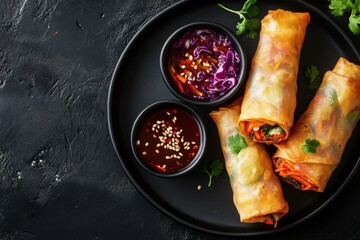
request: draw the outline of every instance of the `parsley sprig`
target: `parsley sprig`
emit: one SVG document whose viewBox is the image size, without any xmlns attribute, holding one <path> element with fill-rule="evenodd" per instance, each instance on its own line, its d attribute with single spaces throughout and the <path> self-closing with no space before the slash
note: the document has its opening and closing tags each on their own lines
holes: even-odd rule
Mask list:
<svg viewBox="0 0 360 240">
<path fill-rule="evenodd" d="M 314 154 L 316 153 L 316 149 L 319 147 L 320 143 L 318 140 L 314 139 L 307 139 L 305 140 L 305 144 L 303 144 L 301 148 L 302 148 L 303 151 L 310 154 Z"/>
<path fill-rule="evenodd" d="M 316 66 L 312 65 L 311 65 L 305 69 L 305 76 L 309 79 L 309 83 L 308 86 L 310 89 L 315 90 L 319 87 L 321 83 L 320 72 Z"/>
<path fill-rule="evenodd" d="M 207 174 L 209 177 L 208 187 L 210 187 L 212 185 L 212 181 L 213 177 L 217 177 L 220 176 L 224 169 L 224 162 L 220 160 L 216 159 L 215 159 L 208 164 L 204 166 L 204 169 Z"/>
<path fill-rule="evenodd" d="M 350 13 L 348 26 L 351 32 L 355 35 L 359 35 L 360 33 L 360 0 L 330 0 L 329 9 L 331 10 L 331 14 L 336 17 L 339 17 L 344 16 L 345 13 Z"/>
<path fill-rule="evenodd" d="M 257 36 L 257 32 L 260 28 L 261 24 L 259 19 L 255 17 L 259 15 L 260 11 L 259 7 L 255 6 L 254 4 L 255 4 L 257 0 L 247 0 L 244 4 L 241 10 L 238 11 L 230 9 L 226 7 L 221 4 L 217 4 L 223 9 L 233 13 L 239 15 L 240 19 L 236 26 L 237 31 L 235 32 L 239 36 L 245 36 L 251 39 L 253 39 Z"/>
</svg>

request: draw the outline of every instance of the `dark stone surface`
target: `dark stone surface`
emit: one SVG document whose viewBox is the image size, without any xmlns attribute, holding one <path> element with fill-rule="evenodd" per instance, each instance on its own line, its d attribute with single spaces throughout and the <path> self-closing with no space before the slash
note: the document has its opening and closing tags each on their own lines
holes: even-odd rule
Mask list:
<svg viewBox="0 0 360 240">
<path fill-rule="evenodd" d="M 111 143 L 107 125 L 106 107 L 109 83 L 116 64 L 124 48 L 142 24 L 178 0 L 89 0 L 85 1 L 69 0 L 2 0 L 0 4 L 0 204 L 0 239 L 227 239 L 191 229 L 174 221 L 152 206 L 134 187 L 122 169 Z M 319 214 L 299 226 L 278 234 L 255 239 L 360 239 L 360 193 L 359 189 L 360 175 L 358 170 L 351 182 L 335 200 Z M 328 13 L 327 0 L 309 1 Z M 348 32 L 345 19 L 334 19 Z M 351 36 L 360 49 L 360 37 Z"/>
</svg>

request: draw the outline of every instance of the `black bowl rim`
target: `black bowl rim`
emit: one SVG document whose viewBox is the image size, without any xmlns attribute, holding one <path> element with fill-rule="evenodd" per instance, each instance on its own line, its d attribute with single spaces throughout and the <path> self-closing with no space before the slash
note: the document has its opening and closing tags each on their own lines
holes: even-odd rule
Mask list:
<svg viewBox="0 0 360 240">
<path fill-rule="evenodd" d="M 133 154 L 138 163 L 146 170 L 152 174 L 161 177 L 174 177 L 181 176 L 189 172 L 196 167 L 203 157 L 205 152 L 205 150 L 207 143 L 206 130 L 204 122 L 200 115 L 193 109 L 189 106 L 184 103 L 178 101 L 172 100 L 162 100 L 153 103 L 143 109 L 139 114 L 135 120 L 132 127 L 131 132 L 131 146 Z M 165 173 L 155 170 L 151 168 L 142 160 L 141 156 L 138 155 L 137 150 L 135 144 L 136 141 L 135 136 L 136 130 L 138 126 L 146 115 L 157 109 L 163 107 L 174 107 L 179 108 L 190 114 L 194 118 L 198 125 L 200 133 L 200 140 L 199 149 L 197 153 L 194 158 L 189 165 L 177 172 L 173 173 Z"/>
<path fill-rule="evenodd" d="M 165 42 L 161 50 L 160 57 L 160 69 L 162 77 L 167 86 L 172 93 L 179 99 L 187 103 L 192 105 L 203 106 L 217 106 L 227 101 L 231 98 L 238 92 L 242 85 L 245 80 L 246 73 L 248 64 L 245 50 L 240 42 L 234 34 L 226 27 L 220 24 L 208 21 L 198 21 L 200 22 L 195 22 L 184 25 L 173 32 L 168 38 Z M 178 38 L 182 34 L 186 31 L 192 28 L 196 28 L 198 27 L 207 27 L 212 29 L 223 34 L 228 35 L 232 42 L 235 49 L 238 53 L 240 57 L 240 64 L 241 64 L 238 76 L 237 77 L 238 81 L 236 85 L 228 92 L 223 96 L 214 100 L 206 101 L 200 101 L 186 97 L 186 96 L 178 92 L 176 88 L 171 82 L 170 77 L 167 70 L 168 51 L 171 46 Z"/>
</svg>

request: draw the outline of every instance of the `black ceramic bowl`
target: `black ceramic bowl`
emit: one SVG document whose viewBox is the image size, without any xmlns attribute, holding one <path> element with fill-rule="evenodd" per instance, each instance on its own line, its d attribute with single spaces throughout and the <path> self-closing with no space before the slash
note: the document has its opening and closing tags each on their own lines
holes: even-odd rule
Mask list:
<svg viewBox="0 0 360 240">
<path fill-rule="evenodd" d="M 135 157 L 141 166 L 152 174 L 163 177 L 172 177 L 181 175 L 186 173 L 193 169 L 201 159 L 204 153 L 206 142 L 206 137 L 205 128 L 202 120 L 198 114 L 190 107 L 178 101 L 161 101 L 152 104 L 143 110 L 139 115 L 135 121 L 132 128 L 131 141 L 132 150 Z"/>
<path fill-rule="evenodd" d="M 245 51 L 233 33 L 225 27 L 216 23 L 208 22 L 196 22 L 184 26 L 174 32 L 167 40 L 163 46 L 160 56 L 160 69 L 164 80 L 167 86 L 177 98 L 191 105 L 206 106 L 216 106 L 232 98 L 240 88 L 244 80 L 246 74 L 247 62 Z"/>
</svg>

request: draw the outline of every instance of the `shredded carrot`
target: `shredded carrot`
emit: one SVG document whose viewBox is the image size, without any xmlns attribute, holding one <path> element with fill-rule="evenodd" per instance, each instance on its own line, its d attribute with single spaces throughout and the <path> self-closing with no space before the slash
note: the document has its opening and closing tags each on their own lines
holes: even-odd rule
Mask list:
<svg viewBox="0 0 360 240">
<path fill-rule="evenodd" d="M 259 131 L 254 131 L 255 137 L 256 135 L 257 140 L 262 140 L 262 139 L 261 135 Z"/>
<path fill-rule="evenodd" d="M 170 73 L 173 79 L 175 84 L 176 84 L 178 88 L 181 93 L 184 93 L 184 89 L 182 85 L 181 86 L 181 82 L 177 81 L 177 78 L 175 73 L 174 73 L 175 71 L 172 67 Z"/>
<path fill-rule="evenodd" d="M 280 166 L 276 167 L 275 172 L 278 172 L 281 177 L 289 177 L 293 179 L 299 183 L 301 191 L 302 190 L 316 190 L 317 188 L 307 177 L 301 174 L 302 173 L 298 171 L 287 161 L 282 160 Z"/>
<path fill-rule="evenodd" d="M 184 84 L 185 84 L 187 80 L 185 80 L 187 79 L 178 74 L 176 74 L 176 78 L 182 82 Z"/>
<path fill-rule="evenodd" d="M 188 86 L 191 90 L 192 92 L 193 90 L 193 93 L 199 96 L 202 96 L 204 94 L 202 92 L 195 88 L 196 87 L 192 85 L 188 85 Z"/>
<path fill-rule="evenodd" d="M 280 133 L 282 134 L 275 134 L 269 137 L 269 139 L 283 139 L 285 137 L 285 133 Z"/>
</svg>

